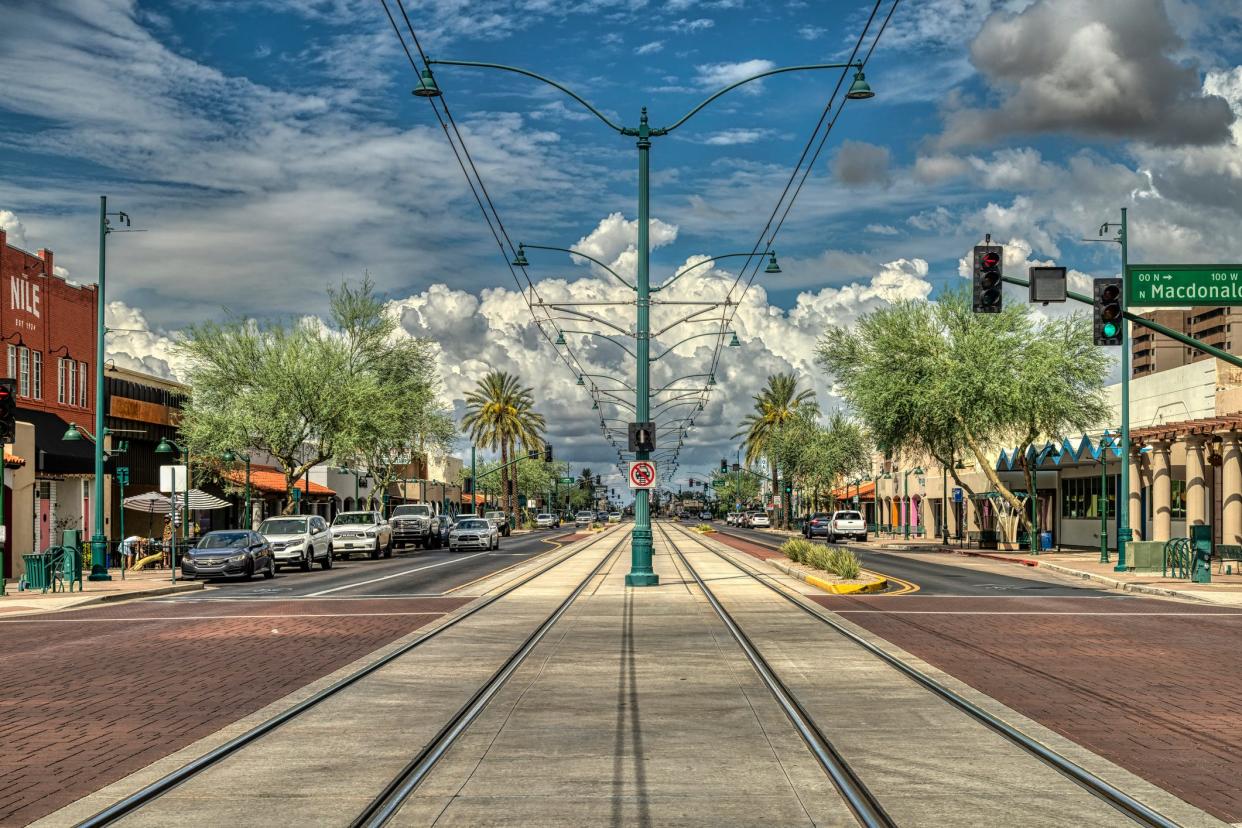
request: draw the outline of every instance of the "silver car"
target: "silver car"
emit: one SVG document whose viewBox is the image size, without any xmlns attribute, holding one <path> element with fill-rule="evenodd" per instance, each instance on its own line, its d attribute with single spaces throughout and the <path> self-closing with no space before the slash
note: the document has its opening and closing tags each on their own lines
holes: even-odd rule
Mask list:
<svg viewBox="0 0 1242 828">
<path fill-rule="evenodd" d="M 477 549 L 492 550 L 499 549 L 500 543 L 498 530 L 494 522 L 485 518 L 473 518 L 458 519 L 450 532 L 448 541 L 450 553 L 463 549 Z"/>
<path fill-rule="evenodd" d="M 270 542 L 277 568 L 297 565 L 303 571 L 309 571 L 315 562 L 319 562 L 323 569 L 330 569 L 332 565 L 332 555 L 331 536 L 326 521 L 319 515 L 305 516 L 288 516 L 267 518 L 259 528 L 259 532 Z"/>
<path fill-rule="evenodd" d="M 347 559 L 355 552 L 365 552 L 373 559 L 383 556 L 391 558 L 393 546 L 392 530 L 381 514 L 373 511 L 340 512 L 333 521 L 331 532 L 333 553 L 341 559 Z"/>
</svg>

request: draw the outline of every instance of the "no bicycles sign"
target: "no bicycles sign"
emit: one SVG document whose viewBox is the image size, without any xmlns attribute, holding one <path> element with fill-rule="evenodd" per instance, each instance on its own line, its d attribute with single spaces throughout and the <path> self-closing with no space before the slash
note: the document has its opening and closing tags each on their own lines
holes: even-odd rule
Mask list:
<svg viewBox="0 0 1242 828">
<path fill-rule="evenodd" d="M 654 463 L 647 461 L 634 461 L 629 468 L 629 483 L 631 489 L 651 489 L 656 487 L 656 471 Z"/>
</svg>

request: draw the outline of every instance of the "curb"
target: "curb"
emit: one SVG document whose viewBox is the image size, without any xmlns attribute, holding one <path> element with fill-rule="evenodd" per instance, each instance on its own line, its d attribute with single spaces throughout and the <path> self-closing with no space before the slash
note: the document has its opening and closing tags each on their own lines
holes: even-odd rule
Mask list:
<svg viewBox="0 0 1242 828">
<path fill-rule="evenodd" d="M 958 555 L 984 558 L 1036 568 L 1042 568 L 1049 571 L 1099 583 L 1111 588 L 1138 594 L 1178 598 L 1213 605 L 1219 604 L 1186 591 L 1126 581 L 1094 573 L 1074 569 L 1052 562 L 972 551 L 948 547 L 936 547 L 922 551 L 933 551 Z M 888 547 L 909 550 L 914 550 L 914 547 Z"/>
<path fill-rule="evenodd" d="M 154 589 L 121 593 L 111 593 L 87 597 L 71 604 L 42 608 L 36 606 L 27 611 L 19 612 L 14 617 L 67 611 L 103 603 L 118 603 L 126 601 L 184 592 L 199 591 L 206 588 L 206 582 L 180 582 L 176 585 L 171 585 Z M 5 597 L 14 597 L 20 593 L 12 592 Z"/>
<path fill-rule="evenodd" d="M 888 586 L 888 580 L 865 570 L 866 574 L 872 575 L 875 580 L 860 584 L 843 584 L 833 583 L 812 575 L 804 573 L 778 561 L 770 558 L 765 560 L 771 565 L 784 573 L 830 593 L 841 595 L 878 592 L 884 591 Z"/>
</svg>

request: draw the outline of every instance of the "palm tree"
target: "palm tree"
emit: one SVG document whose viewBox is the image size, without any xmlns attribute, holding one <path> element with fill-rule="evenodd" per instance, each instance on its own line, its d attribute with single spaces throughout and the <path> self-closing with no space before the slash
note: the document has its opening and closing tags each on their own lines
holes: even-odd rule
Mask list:
<svg viewBox="0 0 1242 828">
<path fill-rule="evenodd" d="M 751 465 L 767 453 L 770 440 L 778 428 L 793 418 L 799 408 L 817 409 L 813 390 L 798 391 L 798 378 L 793 373 L 769 375 L 765 388 L 754 396 L 754 411 L 743 419 L 741 428 L 733 437 L 744 437 L 743 447 L 747 465 Z M 775 461 L 769 458 L 773 493 L 777 493 L 778 471 Z M 781 525 L 786 525 L 785 516 L 788 512 L 786 508 L 781 510 Z"/>
<path fill-rule="evenodd" d="M 494 371 L 484 376 L 478 383 L 476 389 L 466 395 L 467 412 L 462 421 L 463 428 L 468 431 L 473 444 L 501 451 L 501 488 L 504 498 L 504 510 L 511 516 L 514 512 L 513 505 L 515 476 L 511 479 L 507 465 L 519 445 L 526 450 L 541 450 L 543 443 L 542 435 L 546 428 L 545 418 L 533 410 L 532 388 L 522 388 L 517 377 L 506 372 Z"/>
</svg>

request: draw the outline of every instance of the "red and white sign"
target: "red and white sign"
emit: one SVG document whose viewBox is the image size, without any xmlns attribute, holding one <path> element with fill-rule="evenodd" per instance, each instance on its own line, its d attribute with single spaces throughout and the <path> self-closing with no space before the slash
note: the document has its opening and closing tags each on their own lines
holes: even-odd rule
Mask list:
<svg viewBox="0 0 1242 828">
<path fill-rule="evenodd" d="M 629 484 L 631 489 L 651 489 L 656 487 L 656 468 L 653 462 L 642 460 L 630 463 L 629 472 Z"/>
</svg>

